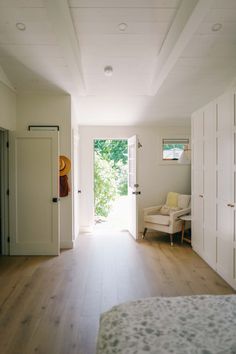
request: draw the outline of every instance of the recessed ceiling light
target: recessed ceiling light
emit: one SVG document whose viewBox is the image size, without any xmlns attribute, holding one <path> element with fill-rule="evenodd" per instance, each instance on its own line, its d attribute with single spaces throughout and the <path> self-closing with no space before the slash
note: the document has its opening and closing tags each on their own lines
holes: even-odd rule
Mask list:
<svg viewBox="0 0 236 354">
<path fill-rule="evenodd" d="M 24 23 L 18 22 L 20 23 L 16 23 L 16 28 L 21 31 L 24 31 L 26 29 L 26 25 Z"/>
<path fill-rule="evenodd" d="M 107 66 L 104 68 L 104 72 L 106 76 L 112 76 L 113 72 L 113 70 L 112 66 Z"/>
<path fill-rule="evenodd" d="M 118 25 L 119 31 L 123 32 L 127 29 L 128 25 L 125 23 L 121 23 Z"/>
<path fill-rule="evenodd" d="M 212 30 L 212 31 L 216 32 L 220 30 L 221 30 L 221 29 L 223 25 L 220 23 L 216 23 L 214 24 L 213 24 L 211 28 Z"/>
</svg>

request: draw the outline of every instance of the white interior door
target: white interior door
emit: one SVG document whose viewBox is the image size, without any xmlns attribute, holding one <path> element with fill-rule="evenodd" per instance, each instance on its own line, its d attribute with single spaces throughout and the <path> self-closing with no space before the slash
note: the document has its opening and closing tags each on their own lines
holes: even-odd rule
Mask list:
<svg viewBox="0 0 236 354">
<path fill-rule="evenodd" d="M 128 139 L 128 190 L 130 210 L 130 214 L 129 231 L 132 236 L 136 239 L 138 239 L 138 200 L 137 196 L 141 193 L 138 189 L 139 186 L 137 180 L 137 153 L 138 141 L 137 136 L 134 136 Z"/>
<path fill-rule="evenodd" d="M 29 132 L 22 134 L 11 134 L 10 139 L 10 240 L 10 255 L 59 255 L 59 250 L 59 180 L 58 176 L 59 164 L 58 158 L 59 156 L 58 143 L 59 137 L 58 132 Z"/>
</svg>

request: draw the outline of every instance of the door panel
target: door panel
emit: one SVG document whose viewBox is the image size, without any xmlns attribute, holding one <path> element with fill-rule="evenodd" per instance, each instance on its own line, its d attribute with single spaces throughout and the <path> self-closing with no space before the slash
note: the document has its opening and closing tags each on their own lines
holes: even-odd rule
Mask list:
<svg viewBox="0 0 236 354">
<path fill-rule="evenodd" d="M 233 217 L 233 210 L 226 205 L 219 203 L 217 207 L 218 208 L 217 215 L 217 232 L 218 236 L 217 241 L 217 269 L 224 278 L 230 280 L 233 276 L 233 227 L 232 223 Z"/>
<path fill-rule="evenodd" d="M 204 250 L 205 258 L 212 267 L 216 268 L 216 103 L 212 102 L 204 108 Z"/>
<path fill-rule="evenodd" d="M 203 215 L 204 201 L 202 197 L 196 196 L 197 197 L 193 198 L 192 205 L 192 242 L 194 249 L 202 255 L 204 247 L 204 242 L 203 237 L 204 239 L 203 224 Z"/>
<path fill-rule="evenodd" d="M 128 188 L 129 202 L 130 216 L 129 231 L 132 236 L 136 239 L 138 239 L 138 221 L 137 202 L 138 204 L 137 191 L 137 142 L 138 144 L 137 136 L 134 136 L 128 139 Z"/>
<path fill-rule="evenodd" d="M 217 104 L 218 109 L 217 130 L 217 178 L 217 186 L 216 190 L 217 194 L 217 218 L 216 222 L 217 228 L 217 270 L 223 275 L 225 279 L 232 279 L 233 273 L 233 209 L 231 206 L 234 200 L 233 181 L 233 171 L 232 167 L 233 163 L 233 126 L 234 122 L 232 94 L 227 93 L 219 98 Z"/>
<path fill-rule="evenodd" d="M 58 171 L 58 132 L 29 132 L 26 134 L 16 135 L 12 135 L 10 146 L 10 165 L 12 169 L 11 176 L 10 196 L 11 196 L 12 229 L 10 233 L 10 253 L 17 255 L 25 255 L 29 254 L 36 255 L 59 255 L 59 205 L 51 200 L 59 197 L 58 187 L 59 182 Z"/>
</svg>

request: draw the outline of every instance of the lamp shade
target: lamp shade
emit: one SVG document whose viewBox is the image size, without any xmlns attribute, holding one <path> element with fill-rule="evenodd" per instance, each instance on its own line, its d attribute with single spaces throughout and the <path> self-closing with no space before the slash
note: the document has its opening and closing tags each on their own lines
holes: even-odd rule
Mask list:
<svg viewBox="0 0 236 354">
<path fill-rule="evenodd" d="M 190 149 L 184 149 L 178 161 L 178 163 L 183 164 L 191 164 L 191 154 Z"/>
</svg>

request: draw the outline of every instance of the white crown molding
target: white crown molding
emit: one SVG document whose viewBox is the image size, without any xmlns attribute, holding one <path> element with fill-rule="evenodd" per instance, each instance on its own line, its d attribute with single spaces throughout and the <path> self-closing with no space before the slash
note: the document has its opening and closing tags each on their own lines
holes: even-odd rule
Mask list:
<svg viewBox="0 0 236 354">
<path fill-rule="evenodd" d="M 150 95 L 155 95 L 162 85 L 166 79 L 184 50 L 187 45 L 198 28 L 203 19 L 206 15 L 212 4 L 214 0 L 183 0 L 178 11 L 165 40 L 158 56 L 153 78 L 150 89 Z"/>
</svg>

